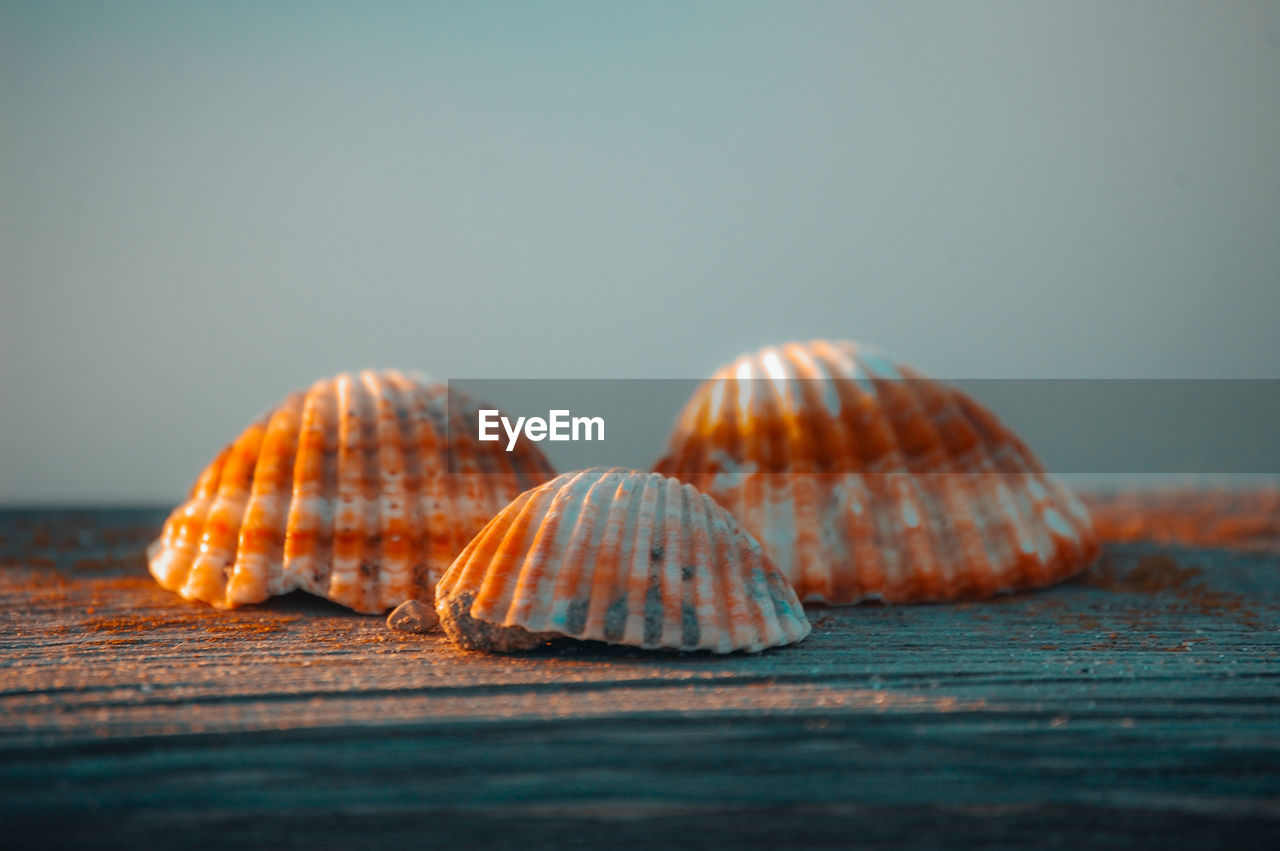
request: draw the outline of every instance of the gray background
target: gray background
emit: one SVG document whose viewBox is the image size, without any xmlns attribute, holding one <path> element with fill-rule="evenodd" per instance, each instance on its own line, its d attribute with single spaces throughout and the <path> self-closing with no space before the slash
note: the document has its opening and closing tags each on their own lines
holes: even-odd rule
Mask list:
<svg viewBox="0 0 1280 851">
<path fill-rule="evenodd" d="M 742 351 L 782 340 L 834 335 L 876 343 L 943 377 L 1280 377 L 1280 2 L 1020 2 L 806 3 L 359 4 L 0 3 L 0 503 L 175 501 L 221 445 L 288 390 L 339 370 L 381 365 L 422 368 L 439 377 L 698 377 Z"/>
</svg>

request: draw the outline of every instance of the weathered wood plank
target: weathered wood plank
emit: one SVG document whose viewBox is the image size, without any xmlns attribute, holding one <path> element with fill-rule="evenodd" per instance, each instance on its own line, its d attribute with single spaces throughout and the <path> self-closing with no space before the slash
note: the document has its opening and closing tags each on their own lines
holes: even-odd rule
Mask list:
<svg viewBox="0 0 1280 851">
<path fill-rule="evenodd" d="M 1 512 L 0 535 L 0 823 L 17 844 L 241 845 L 248 841 L 325 846 L 424 841 L 572 844 L 849 843 L 919 847 L 992 843 L 1046 847 L 1094 842 L 1276 846 L 1280 838 L 1280 557 L 1265 541 L 1266 501 L 1242 549 L 1220 535 L 1211 548 L 1132 542 L 1113 544 L 1091 574 L 1059 588 L 964 605 L 811 609 L 815 633 L 800 645 L 755 656 L 669 655 L 592 645 L 565 646 L 507 658 L 457 651 L 441 636 L 389 632 L 381 622 L 299 594 L 228 614 L 184 602 L 150 583 L 141 552 L 163 521 L 164 511 Z M 1131 500 L 1116 511 L 1141 511 Z"/>
</svg>

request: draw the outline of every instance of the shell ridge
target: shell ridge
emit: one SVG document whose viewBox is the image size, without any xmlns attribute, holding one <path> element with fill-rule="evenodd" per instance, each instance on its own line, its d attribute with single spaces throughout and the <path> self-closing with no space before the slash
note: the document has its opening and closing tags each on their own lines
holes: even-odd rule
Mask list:
<svg viewBox="0 0 1280 851">
<path fill-rule="evenodd" d="M 1006 470 L 1007 490 L 1021 517 L 1025 534 L 1031 539 L 1033 548 L 1033 558 L 1025 559 L 1025 571 L 1033 576 L 1033 584 L 1048 584 L 1051 580 L 1055 555 L 1061 548 L 1045 523 L 1037 502 L 1032 496 L 1028 487 L 1035 479 L 1027 472 L 1021 458 L 1006 445 L 997 450 L 998 456 L 1003 455 L 1002 465 Z"/>
<path fill-rule="evenodd" d="M 882 479 L 884 497 L 880 504 L 891 507 L 880 512 L 877 526 L 878 552 L 884 554 L 885 597 L 890 600 L 903 597 L 912 584 L 911 568 L 916 541 L 912 539 L 903 540 L 898 531 L 904 508 L 902 473 L 884 471 L 909 469 L 905 453 L 899 439 L 896 408 L 892 408 L 886 417 L 882 435 L 884 446 L 871 477 Z M 874 389 L 875 399 L 882 409 L 890 407 L 896 400 L 896 379 L 883 377 L 876 368 L 864 361 L 863 366 Z"/>
<path fill-rule="evenodd" d="M 206 519 L 215 497 L 226 461 L 231 454 L 233 444 L 227 444 L 204 471 L 197 478 L 190 489 L 188 500 L 169 515 L 158 539 L 148 547 L 148 568 L 162 588 L 178 592 L 185 584 L 202 536 Z"/>
<path fill-rule="evenodd" d="M 839 390 L 842 400 L 840 421 L 854 451 L 856 472 L 844 474 L 861 477 L 865 488 L 867 545 L 859 550 L 867 558 L 852 570 L 849 584 L 853 589 L 848 601 L 852 602 L 878 595 L 884 597 L 884 590 L 893 586 L 897 543 L 887 536 L 884 527 L 884 511 L 877 507 L 885 503 L 884 493 L 888 488 L 884 477 L 877 475 L 885 466 L 880 459 L 895 452 L 890 424 L 880 417 L 871 416 L 878 401 L 874 385 L 865 372 L 852 365 L 846 368 L 860 377 L 840 382 Z M 832 581 L 830 602 L 844 599 L 837 584 Z M 815 599 L 808 585 L 802 585 L 800 594 L 803 600 Z M 838 357 L 843 353 L 833 347 L 832 352 Z"/>
<path fill-rule="evenodd" d="M 293 462 L 296 451 L 297 425 L 301 394 L 290 394 L 270 415 L 253 469 L 250 490 L 241 521 L 235 557 L 225 591 L 228 602 L 236 605 L 260 602 L 275 594 L 284 593 L 285 585 L 282 562 L 284 543 L 281 522 L 287 515 L 292 489 Z"/>
<path fill-rule="evenodd" d="M 890 467 L 894 472 L 885 473 L 891 508 L 883 512 L 885 540 L 895 542 L 892 579 L 885 593 L 889 600 L 913 594 L 916 580 L 913 569 L 921 559 L 920 552 L 918 509 L 912 496 L 911 463 L 902 428 L 902 407 L 909 397 L 898 378 L 886 374 L 883 363 L 868 361 L 864 354 L 862 362 L 875 390 L 879 405 L 886 413 L 889 451 L 880 468 Z M 908 512 L 916 516 L 916 522 L 910 525 L 911 532 L 904 535 L 904 525 L 911 524 L 907 517 Z"/>
<path fill-rule="evenodd" d="M 748 593 L 750 579 L 745 568 L 741 552 L 731 534 L 730 518 L 727 514 L 719 512 L 713 500 L 705 494 L 699 493 L 705 515 L 708 519 L 715 556 L 723 566 L 721 589 L 725 604 L 725 622 L 727 626 L 728 641 L 751 652 L 758 643 L 757 626 L 752 616 Z M 721 646 L 726 646 L 726 640 L 722 639 Z"/>
<path fill-rule="evenodd" d="M 741 387 L 739 382 L 723 376 L 717 383 L 724 389 L 722 393 L 723 400 L 722 405 L 723 415 L 716 414 L 715 419 L 704 422 L 703 429 L 713 429 L 717 421 L 725 420 L 724 432 L 730 439 L 729 451 L 736 457 L 742 454 L 745 438 L 744 430 L 740 424 L 742 420 L 741 413 L 744 403 L 741 397 Z M 716 463 L 709 468 L 702 467 L 710 472 L 718 471 L 720 459 L 715 459 Z M 701 464 L 707 464 L 712 460 L 704 456 L 698 459 Z"/>
<path fill-rule="evenodd" d="M 1081 556 L 1086 565 L 1094 560 L 1099 553 L 1100 549 L 1097 533 L 1090 516 L 1082 501 L 1071 492 L 1056 476 L 1046 473 L 1045 478 L 1048 486 L 1052 489 L 1056 503 L 1063 507 L 1079 540 Z"/>
<path fill-rule="evenodd" d="M 435 587 L 437 597 L 446 591 L 467 583 L 469 579 L 483 575 L 485 560 L 492 557 L 493 553 L 500 544 L 515 515 L 527 501 L 535 495 L 532 490 L 520 496 L 504 511 L 494 516 L 476 536 L 467 545 L 444 572 Z"/>
<path fill-rule="evenodd" d="M 824 591 L 828 594 L 833 593 L 834 573 L 826 568 L 818 554 L 824 552 L 823 541 L 824 524 L 801 522 L 804 517 L 821 518 L 821 504 L 831 501 L 830 494 L 826 489 L 837 485 L 830 477 L 817 473 L 801 474 L 778 474 L 788 477 L 789 500 L 787 506 L 788 517 L 774 519 L 772 523 L 786 523 L 789 527 L 783 537 L 790 537 L 791 545 L 781 545 L 780 550 L 789 550 L 800 555 L 796 571 L 797 579 L 805 584 Z M 779 526 L 773 525 L 774 535 L 780 535 Z M 770 488 L 771 493 L 778 493 L 780 489 Z"/>
<path fill-rule="evenodd" d="M 752 402 L 753 430 L 765 471 L 770 472 L 786 469 L 792 460 L 787 438 L 790 425 L 784 413 L 783 399 L 777 394 L 775 382 L 763 377 L 761 365 L 753 363 L 753 372 L 751 398 Z"/>
<path fill-rule="evenodd" d="M 948 578 L 952 585 L 961 588 L 964 594 L 989 595 L 999 589 L 991 581 L 992 552 L 972 509 L 978 493 L 972 486 L 973 474 L 953 471 L 926 474 L 926 490 L 937 495 L 936 504 L 933 510 L 937 516 L 944 517 L 949 532 L 955 566 L 949 572 Z"/>
<path fill-rule="evenodd" d="M 961 588 L 967 595 L 976 589 L 982 575 L 989 573 L 986 542 L 972 523 L 965 496 L 973 492 L 962 487 L 967 472 L 958 468 L 954 459 L 959 456 L 953 449 L 957 437 L 952 430 L 959 413 L 951 403 L 953 395 L 949 390 L 916 374 L 904 366 L 901 371 L 908 379 L 916 400 L 918 414 L 934 445 L 928 465 L 915 475 L 923 483 L 922 494 L 928 508 L 927 527 L 938 531 L 935 546 L 943 584 L 931 592 L 931 599 L 945 599 L 947 588 Z"/>
<path fill-rule="evenodd" d="M 767 556 L 743 528 L 736 532 L 752 556 L 753 569 L 758 577 L 760 598 L 758 602 L 764 627 L 763 649 L 772 646 L 789 643 L 797 639 L 798 629 L 789 599 L 783 592 L 784 587 L 794 599 L 794 593 L 789 584 L 779 580 L 778 575 L 767 570 Z"/>
<path fill-rule="evenodd" d="M 792 586 L 780 572 L 767 570 L 768 555 L 756 541 L 771 605 L 771 612 L 778 630 L 779 638 L 773 639 L 772 643 L 790 643 L 801 640 L 810 633 L 811 627 L 804 613 L 802 605 Z M 749 543 L 753 540 L 743 528 L 742 533 Z"/>
<path fill-rule="evenodd" d="M 404 547 L 405 577 L 410 595 L 418 599 L 431 599 L 434 595 L 434 583 L 426 560 L 429 534 L 420 495 L 425 491 L 421 456 L 411 414 L 413 402 L 413 386 L 403 373 L 392 370 L 388 377 L 394 420 L 394 432 L 399 445 L 404 484 L 402 520 L 404 528 L 399 531 L 400 545 Z"/>
<path fill-rule="evenodd" d="M 710 565 L 708 549 L 695 545 L 700 533 L 705 539 L 706 531 L 704 520 L 695 510 L 702 505 L 694 499 L 697 492 L 692 486 L 680 486 L 680 511 L 679 546 L 677 554 L 682 579 L 688 574 L 691 594 L 693 598 L 692 615 L 682 607 L 679 646 L 683 649 L 696 649 L 704 646 L 703 641 L 704 626 L 715 627 L 719 616 L 719 604 L 715 597 L 715 577 Z"/>
<path fill-rule="evenodd" d="M 338 434 L 337 474 L 334 513 L 332 566 L 328 576 L 328 587 L 324 593 L 331 599 L 345 605 L 356 599 L 360 568 L 359 557 L 362 548 L 358 542 L 364 537 L 365 509 L 363 503 L 363 486 L 364 470 L 362 440 L 362 414 L 359 408 L 362 392 L 358 377 L 343 372 L 335 381 Z"/>
<path fill-rule="evenodd" d="M 1006 521 L 1002 526 L 1006 537 L 1004 544 L 1005 560 L 996 566 L 1004 568 L 1000 572 L 1000 591 L 1013 590 L 1021 585 L 1041 585 L 1051 581 L 1043 557 L 1047 550 L 1048 538 L 1038 526 L 1035 509 L 1025 498 L 1017 483 L 1029 481 L 1016 457 L 1002 451 L 1012 436 L 987 409 L 971 399 L 958 395 L 955 400 L 976 433 L 983 450 L 982 456 L 994 482 L 992 487 L 995 509 L 992 513 Z M 1020 582 L 1017 577 L 1021 571 L 1033 574 L 1032 582 Z M 1033 558 L 1034 553 L 1042 558 Z"/>
<path fill-rule="evenodd" d="M 285 540 L 282 556 L 282 571 L 286 583 L 298 588 L 313 590 L 314 583 L 310 581 L 314 573 L 315 551 L 319 544 L 319 513 L 318 498 L 323 486 L 325 458 L 327 443 L 323 420 L 323 392 L 316 389 L 322 384 L 318 382 L 305 392 L 302 405 L 293 474 L 292 490 L 289 509 L 286 519 Z"/>
<path fill-rule="evenodd" d="M 845 443 L 841 430 L 835 427 L 842 403 L 835 379 L 820 360 L 809 356 L 807 352 L 798 349 L 795 357 L 802 358 L 804 374 L 800 379 L 801 409 L 806 413 L 805 428 L 799 429 L 803 433 L 814 433 L 808 444 L 814 470 L 818 473 L 840 472 L 840 459 L 845 457 Z"/>
<path fill-rule="evenodd" d="M 438 395 L 431 398 L 429 407 L 433 415 L 439 418 L 442 433 L 439 447 L 441 468 L 446 471 L 444 476 L 445 494 L 442 504 L 458 506 L 465 515 L 470 517 L 477 513 L 478 493 L 474 486 L 476 472 L 475 461 L 468 454 L 457 452 L 459 434 L 464 426 L 458 420 L 458 409 L 464 405 L 463 394 L 455 388 L 441 406 Z M 444 551 L 456 550 L 460 531 L 455 525 L 442 523 L 439 528 L 440 532 L 447 536 Z"/>
<path fill-rule="evenodd" d="M 604 582 L 594 587 L 588 619 L 589 631 L 585 637 L 617 644 L 627 637 L 627 627 L 631 617 L 631 596 L 635 593 L 634 582 L 630 569 L 631 559 L 627 557 L 628 546 L 634 538 L 636 523 L 644 493 L 644 481 L 638 481 L 632 477 L 619 475 L 610 508 L 608 524 L 604 531 L 604 539 L 600 545 L 599 562 L 596 566 L 596 575 Z M 595 588 L 604 590 L 603 599 L 595 600 Z"/>
<path fill-rule="evenodd" d="M 1017 490 L 1026 511 L 1033 519 L 1032 525 L 1041 554 L 1036 564 L 1037 584 L 1051 584 L 1062 569 L 1062 564 L 1080 560 L 1082 552 L 1081 542 L 1076 532 L 1053 501 L 1052 493 L 1038 464 L 1022 454 L 1014 447 L 1012 451 L 1015 461 L 1023 471 L 1019 474 L 1022 486 Z"/>
<path fill-rule="evenodd" d="M 339 424 L 341 419 L 335 378 L 318 384 L 314 391 L 321 428 L 321 443 L 319 479 L 315 484 L 314 496 L 311 502 L 313 508 L 314 542 L 310 560 L 298 572 L 303 587 L 316 594 L 327 595 L 331 575 L 337 532 L 336 525 L 337 515 L 336 506 L 340 467 L 341 444 Z"/>
<path fill-rule="evenodd" d="M 218 491 L 205 522 L 197 556 L 179 593 L 188 599 L 205 601 L 219 608 L 228 608 L 225 592 L 228 570 L 234 562 L 234 544 L 237 540 L 254 465 L 265 429 L 265 423 L 258 419 L 233 445 L 232 452 L 223 469 Z"/>
<path fill-rule="evenodd" d="M 580 571 L 560 570 L 552 594 L 555 603 L 548 624 L 571 636 L 583 628 L 588 613 L 583 602 L 588 599 L 598 561 L 586 554 L 599 552 L 605 531 L 607 517 L 602 517 L 599 502 L 610 488 L 617 488 L 612 469 L 604 472 L 594 469 L 569 475 L 566 485 L 574 489 L 585 485 L 585 490 L 575 497 L 576 515 L 562 564 L 582 564 Z"/>
<path fill-rule="evenodd" d="M 735 384 L 724 379 L 712 378 L 709 392 L 697 407 L 697 427 L 700 431 L 714 429 L 717 423 L 725 423 L 725 434 L 736 440 L 738 435 L 732 425 L 737 419 L 737 400 L 736 395 L 726 398 L 726 387 L 735 387 Z M 709 470 L 713 464 L 713 460 L 708 457 L 705 448 L 700 446 L 690 446 L 686 444 L 682 449 L 685 457 L 676 462 L 686 469 Z"/>
<path fill-rule="evenodd" d="M 454 533 L 446 515 L 449 506 L 454 505 L 452 479 L 447 466 L 446 449 L 442 444 L 443 437 L 432 406 L 432 399 L 429 388 L 424 385 L 412 385 L 407 393 L 414 430 L 413 440 L 415 456 L 418 460 L 420 475 L 424 484 L 417 494 L 417 510 L 423 519 L 419 535 L 419 558 L 422 562 L 421 571 L 427 575 L 426 584 L 434 586 L 458 550 L 454 549 Z"/>
<path fill-rule="evenodd" d="M 725 581 L 726 577 L 723 572 L 711 569 L 711 565 L 720 555 L 717 538 L 715 521 L 699 491 L 691 488 L 685 493 L 690 503 L 692 519 L 701 527 L 705 547 L 697 546 L 692 534 L 689 538 L 689 546 L 699 551 L 699 562 L 704 568 L 709 578 L 709 593 L 707 601 L 713 630 L 700 629 L 699 649 L 710 649 L 716 652 L 724 652 L 735 636 L 732 607 Z"/>
<path fill-rule="evenodd" d="M 1054 542 L 1038 519 L 1038 513 L 1034 504 L 1028 497 L 1025 485 L 1033 479 L 1027 474 L 1026 465 L 1016 452 L 1009 451 L 1016 439 L 987 409 L 972 399 L 961 399 L 961 405 L 976 430 L 999 483 L 996 489 L 1000 503 L 1009 518 L 1011 531 L 1010 544 L 1011 557 L 1002 580 L 1002 590 L 1012 590 L 1024 584 L 1042 585 L 1052 581 L 1052 560 L 1055 547 Z M 1019 573 L 1031 574 L 1031 582 L 1019 582 Z"/>
<path fill-rule="evenodd" d="M 353 539 L 358 580 L 352 598 L 356 604 L 347 604 L 360 611 L 377 613 L 383 609 L 380 603 L 384 590 L 382 583 L 383 564 L 381 504 L 381 448 L 379 444 L 379 413 L 378 384 L 372 370 L 361 370 L 354 383 L 359 389 L 358 417 L 359 427 L 359 474 L 358 487 L 360 510 L 360 534 Z"/>
<path fill-rule="evenodd" d="M 904 543 L 904 557 L 901 563 L 904 598 L 931 599 L 941 588 L 939 565 L 945 554 L 938 552 L 933 535 L 927 524 L 930 516 L 927 511 L 921 478 L 913 473 L 894 474 L 897 486 L 895 490 L 899 500 L 898 510 L 892 516 L 897 522 L 897 535 Z"/>
<path fill-rule="evenodd" d="M 1054 546 L 1054 559 L 1050 567 L 1054 578 L 1072 575 L 1081 571 L 1091 563 L 1097 554 L 1092 525 L 1086 512 L 1082 517 L 1073 510 L 1074 497 L 1064 492 L 1063 486 L 1051 474 L 1029 467 L 1028 476 L 1044 491 L 1044 495 L 1037 503 L 1037 510 L 1049 532 Z M 1075 570 L 1070 569 L 1074 562 L 1081 566 Z"/>
<path fill-rule="evenodd" d="M 472 608 L 473 615 L 507 626 L 512 626 L 513 597 L 519 575 L 525 560 L 522 555 L 528 550 L 528 544 L 546 512 L 549 492 L 537 489 L 512 512 L 507 526 L 496 547 L 491 551 Z"/>
<path fill-rule="evenodd" d="M 1096 557 L 1096 540 L 1091 521 L 1087 512 L 1077 498 L 1070 494 L 1058 479 L 1046 471 L 1022 440 L 1011 433 L 1010 450 L 1018 460 L 1030 484 L 1028 490 L 1035 497 L 1036 509 L 1053 541 L 1055 558 L 1051 568 L 1055 572 L 1066 569 L 1071 562 L 1081 562 L 1081 570 Z M 1064 562 L 1063 567 L 1059 567 L 1058 562 Z"/>
<path fill-rule="evenodd" d="M 927 415 L 927 401 L 922 392 L 922 383 L 905 369 L 901 369 L 900 387 L 902 416 L 898 424 L 902 430 L 899 445 L 911 448 L 903 451 L 909 473 L 902 478 L 904 501 L 900 515 L 902 536 L 908 543 L 911 559 L 909 567 L 914 586 L 909 594 L 912 598 L 939 599 L 945 596 L 945 589 L 953 585 L 959 572 L 953 563 L 954 553 L 962 552 L 953 531 L 949 512 L 939 505 L 936 488 L 927 485 L 939 483 L 928 470 L 943 474 L 952 468 L 941 448 L 943 439 L 932 418 Z"/>
<path fill-rule="evenodd" d="M 403 454 L 403 442 L 396 411 L 398 399 L 392 376 L 389 371 L 382 374 L 369 373 L 364 380 L 374 400 L 374 479 L 378 485 L 373 497 L 377 504 L 377 533 L 375 549 L 378 567 L 377 586 L 380 592 L 377 601 L 380 608 L 389 608 L 398 605 L 413 596 L 410 574 L 410 555 L 405 537 L 408 496 L 406 466 Z"/>
<path fill-rule="evenodd" d="M 817 470 L 817 440 L 812 440 L 801 422 L 807 421 L 807 398 L 803 383 L 798 388 L 794 378 L 785 384 L 791 396 L 781 393 L 789 359 L 782 359 L 776 349 L 765 349 L 755 360 L 756 369 L 770 379 L 756 378 L 755 383 L 763 382 L 763 388 L 754 388 L 753 395 L 761 400 L 756 422 L 780 421 L 781 428 L 767 436 L 768 455 L 753 487 L 751 504 L 760 505 L 764 527 L 791 539 L 788 545 L 781 545 L 778 550 L 799 554 L 799 564 L 790 564 L 784 571 L 796 571 L 798 575 L 806 574 L 815 530 L 808 525 L 796 523 L 797 513 L 803 510 L 800 501 L 804 485 L 802 479 Z"/>
<path fill-rule="evenodd" d="M 1009 575 L 1018 565 L 1019 520 L 1005 512 L 1000 487 L 1003 476 L 990 452 L 982 431 L 969 415 L 961 396 L 953 394 L 951 400 L 963 424 L 972 435 L 976 445 L 968 457 L 969 465 L 977 468 L 966 477 L 965 483 L 972 494 L 969 503 L 974 520 L 980 531 L 988 556 L 987 566 L 983 573 L 992 592 L 1007 590 L 1011 581 Z"/>
<path fill-rule="evenodd" d="M 548 623 L 551 616 L 552 604 L 544 599 L 541 590 L 549 565 L 564 555 L 573 532 L 575 511 L 574 502 L 577 496 L 574 489 L 575 481 L 553 491 L 545 485 L 535 490 L 533 498 L 540 498 L 543 491 L 552 493 L 549 505 L 516 580 L 512 606 L 506 614 L 503 623 Z"/>
<path fill-rule="evenodd" d="M 536 490 L 535 498 L 538 504 L 536 524 L 529 534 L 524 556 L 520 559 L 519 572 L 513 577 L 512 598 L 507 605 L 508 619 L 513 623 L 535 623 L 552 624 L 557 601 L 548 591 L 549 584 L 544 581 L 562 554 L 572 536 L 573 516 L 572 495 L 563 495 L 560 490 L 544 486 Z M 566 507 L 569 515 L 566 519 Z"/>
<path fill-rule="evenodd" d="M 846 423 L 862 392 L 857 383 L 841 371 L 840 363 L 845 356 L 827 341 L 816 341 L 812 354 L 803 346 L 795 347 L 811 364 L 814 385 L 823 388 L 823 408 L 830 416 L 812 418 L 824 431 L 820 444 L 828 448 L 830 460 L 826 468 L 830 474 L 818 477 L 811 492 L 813 516 L 824 517 L 818 527 L 819 545 L 804 550 L 803 564 L 794 572 L 783 570 L 798 588 L 810 589 L 803 597 L 816 600 L 861 599 L 863 595 L 862 571 L 834 571 L 821 554 L 830 553 L 834 562 L 841 563 L 850 560 L 865 564 L 876 559 L 874 551 L 855 555 L 856 545 L 846 545 L 846 541 L 866 541 L 866 528 L 860 535 L 855 527 L 865 525 L 866 488 L 862 477 L 842 468 L 857 452 L 855 431 L 840 424 Z M 801 527 L 805 525 L 798 510 L 794 522 Z M 830 508 L 825 517 L 819 507 L 825 502 Z M 851 519 L 848 512 L 856 508 Z"/>
<path fill-rule="evenodd" d="M 275 461 L 278 466 L 275 485 L 273 489 L 274 509 L 269 522 L 274 531 L 270 534 L 271 550 L 268 555 L 266 567 L 270 575 L 269 594 L 279 594 L 294 590 L 298 587 L 284 571 L 284 549 L 288 531 L 287 519 L 292 506 L 294 469 L 296 463 L 300 423 L 306 393 L 296 392 L 287 397 L 284 405 L 288 410 L 285 433 L 281 438 L 283 446 L 278 451 Z"/>
<path fill-rule="evenodd" d="M 789 344 L 786 348 L 789 361 L 795 365 L 795 373 L 805 382 L 806 408 L 825 411 L 827 417 L 812 417 L 813 423 L 823 428 L 825 437 L 840 443 L 841 435 L 832 425 L 840 413 L 840 397 L 835 387 L 835 376 L 816 349 L 812 352 L 797 344 Z M 831 448 L 822 437 L 814 441 L 819 448 Z"/>
<path fill-rule="evenodd" d="M 663 476 L 651 474 L 642 480 L 639 497 L 631 501 L 636 505 L 629 547 L 624 544 L 623 553 L 632 553 L 624 576 L 620 575 L 616 584 L 623 586 L 621 623 L 617 631 L 619 642 L 646 647 L 655 647 L 661 628 L 661 581 L 660 560 L 654 558 L 656 537 L 661 531 L 660 520 L 664 517 L 665 503 L 665 490 L 662 486 Z M 653 623 L 649 617 L 651 595 L 657 595 L 659 619 Z"/>
<path fill-rule="evenodd" d="M 649 579 L 644 608 L 644 628 L 645 647 L 684 647 L 686 643 L 684 623 L 691 618 L 696 619 L 696 602 L 693 598 L 693 583 L 686 581 L 683 565 L 685 556 L 682 524 L 686 516 L 681 500 L 682 486 L 677 480 L 654 473 L 658 489 L 658 500 L 652 534 L 647 550 L 639 555 L 649 558 Z M 679 619 L 665 616 L 667 612 L 679 612 Z"/>
<path fill-rule="evenodd" d="M 806 569 L 793 580 L 801 599 L 827 602 L 863 600 L 869 595 L 869 588 L 883 587 L 886 577 L 883 553 L 878 548 L 877 511 L 873 509 L 876 489 L 872 486 L 871 475 L 863 473 L 868 441 L 862 439 L 866 431 L 883 442 L 884 425 L 878 422 L 865 429 L 861 426 L 871 399 L 870 388 L 851 377 L 854 367 L 843 365 L 848 355 L 826 341 L 817 346 L 818 358 L 830 376 L 839 402 L 839 412 L 833 421 L 833 431 L 841 436 L 841 457 L 854 469 L 837 469 L 822 491 L 833 496 L 832 517 L 824 527 L 826 536 L 845 545 L 830 544 L 807 555 Z M 836 570 L 822 556 L 830 552 L 837 560 L 843 553 L 845 561 L 834 560 L 834 564 L 854 564 L 855 570 Z"/>
<path fill-rule="evenodd" d="M 938 413 L 933 419 L 940 438 L 950 451 L 945 468 L 941 466 L 939 490 L 946 494 L 945 515 L 954 530 L 955 544 L 964 557 L 963 582 L 974 592 L 985 596 L 1000 591 L 998 572 L 993 566 L 1002 563 L 1000 543 L 992 538 L 992 530 L 983 515 L 984 496 L 983 481 L 984 471 L 991 467 L 981 440 L 956 401 L 956 393 L 946 388 L 937 388 L 930 382 L 918 380 L 916 386 L 930 393 L 932 409 Z"/>
<path fill-rule="evenodd" d="M 739 620 L 743 627 L 745 635 L 744 648 L 749 652 L 757 652 L 778 636 L 769 615 L 772 608 L 767 612 L 761 603 L 767 596 L 760 561 L 739 533 L 736 524 L 728 523 L 723 533 L 732 556 L 732 564 L 736 567 L 741 596 L 743 615 Z"/>
<path fill-rule="evenodd" d="M 746 639 L 743 643 L 746 652 L 756 653 L 771 645 L 779 636 L 772 618 L 772 604 L 766 608 L 763 604 L 768 598 L 764 578 L 763 560 L 761 554 L 752 549 L 736 520 L 730 516 L 724 516 L 724 528 L 721 532 L 731 553 L 731 564 L 736 565 L 738 590 L 742 613 L 739 620 Z"/>
<path fill-rule="evenodd" d="M 817 440 L 811 438 L 804 426 L 807 420 L 807 400 L 803 381 L 797 378 L 788 360 L 776 354 L 766 369 L 771 377 L 766 381 L 774 408 L 784 427 L 777 436 L 777 444 L 773 448 L 777 460 L 773 469 L 782 472 L 808 472 L 816 468 Z"/>
</svg>

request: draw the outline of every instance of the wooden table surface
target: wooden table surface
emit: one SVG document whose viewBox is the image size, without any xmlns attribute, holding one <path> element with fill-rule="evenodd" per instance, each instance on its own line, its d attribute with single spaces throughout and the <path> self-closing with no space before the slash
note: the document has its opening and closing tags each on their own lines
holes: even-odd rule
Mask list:
<svg viewBox="0 0 1280 851">
<path fill-rule="evenodd" d="M 165 518 L 165 509 L 0 511 L 0 847 L 278 846 L 379 847 L 390 845 L 603 846 L 820 845 L 1080 847 L 1084 844 L 1280 846 L 1280 499 L 1275 492 L 1183 494 L 1090 497 L 1108 547 L 1090 574 L 1057 588 L 973 604 L 809 609 L 814 633 L 799 645 L 754 656 L 670 655 L 587 644 L 508 657 L 458 651 L 441 635 L 413 636 L 301 593 L 228 614 L 183 601 L 150 581 L 142 552 Z"/>
</svg>

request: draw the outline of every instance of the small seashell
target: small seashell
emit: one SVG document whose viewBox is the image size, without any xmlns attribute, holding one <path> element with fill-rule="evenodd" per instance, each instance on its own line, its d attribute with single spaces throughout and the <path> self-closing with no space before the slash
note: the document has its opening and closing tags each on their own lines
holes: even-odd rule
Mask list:
<svg viewBox="0 0 1280 851">
<path fill-rule="evenodd" d="M 618 469 L 599 468 L 564 475 L 523 494 L 500 512 L 460 554 L 437 585 L 436 610 L 448 635 L 463 648 L 500 651 L 528 649 L 555 638 L 568 637 L 655 649 L 753 652 L 802 640 L 811 630 L 797 597 L 757 543 L 728 513 L 693 488 L 661 475 Z"/>
<path fill-rule="evenodd" d="M 391 370 L 342 374 L 292 394 L 251 425 L 204 470 L 185 502 L 172 512 L 159 539 L 148 548 L 149 570 L 162 587 L 225 610 L 301 588 L 361 612 L 380 613 L 414 596 L 429 599 L 434 582 L 466 543 L 509 499 L 555 475 L 540 451 L 526 440 L 509 453 L 498 443 L 480 443 L 477 438 L 477 403 L 454 390 L 452 407 L 445 384 Z"/>
<path fill-rule="evenodd" d="M 1083 570 L 1100 551 L 1087 510 L 1067 488 L 1048 474 L 1020 439 L 973 399 L 866 346 L 845 342 L 818 341 L 764 348 L 721 369 L 699 388 L 681 412 L 656 470 L 694 485 L 726 507 L 755 535 L 804 600 L 844 605 L 875 598 L 895 603 L 980 598 L 1001 592 L 1054 584 Z"/>
<path fill-rule="evenodd" d="M 387 619 L 387 626 L 394 630 L 411 633 L 425 634 L 436 628 L 439 624 L 439 619 L 435 611 L 430 604 L 414 599 L 410 599 L 402 603 L 391 612 Z"/>
</svg>

